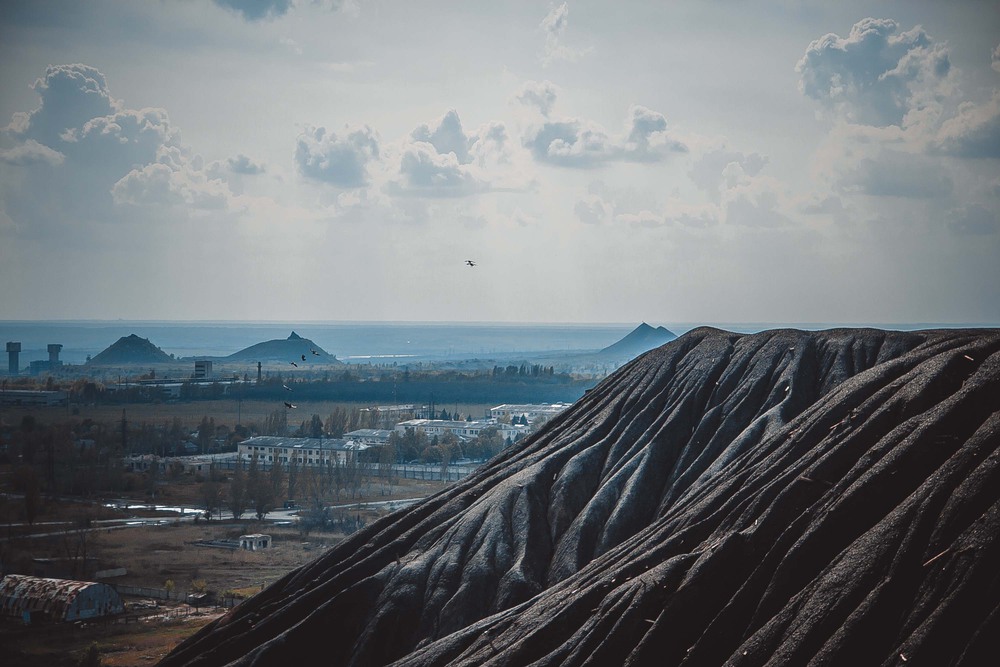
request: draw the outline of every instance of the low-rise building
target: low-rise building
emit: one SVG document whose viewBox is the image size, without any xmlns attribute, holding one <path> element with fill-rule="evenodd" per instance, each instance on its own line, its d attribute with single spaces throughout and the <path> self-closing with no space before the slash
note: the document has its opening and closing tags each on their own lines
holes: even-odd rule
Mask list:
<svg viewBox="0 0 1000 667">
<path fill-rule="evenodd" d="M 5 389 L 0 392 L 0 405 L 13 406 L 63 406 L 68 404 L 68 394 L 66 391 L 34 390 L 17 390 Z"/>
<path fill-rule="evenodd" d="M 493 419 L 469 421 L 418 419 L 414 419 L 402 422 L 396 425 L 396 431 L 403 435 L 408 430 L 421 430 L 429 437 L 441 437 L 450 432 L 456 436 L 465 439 L 478 437 L 484 430 L 495 427 L 503 438 L 513 441 L 526 434 L 528 430 L 527 426 L 501 423 Z"/>
<path fill-rule="evenodd" d="M 254 551 L 271 547 L 271 536 L 264 534 L 249 534 L 247 535 L 241 535 L 239 539 L 241 549 Z"/>
<path fill-rule="evenodd" d="M 27 623 L 38 621 L 76 621 L 123 613 L 125 604 L 114 588 L 104 583 L 35 577 L 9 573 L 0 582 L 0 611 L 3 615 L 22 619 Z"/>
<path fill-rule="evenodd" d="M 505 416 L 514 417 L 525 417 L 529 423 L 534 421 L 539 418 L 544 418 L 548 419 L 562 412 L 572 405 L 568 403 L 554 403 L 550 404 L 504 404 L 491 408 L 490 414 L 492 418 L 497 419 Z"/>
<path fill-rule="evenodd" d="M 390 436 L 393 430 L 389 429 L 359 429 L 344 434 L 343 438 L 346 440 L 373 446 L 379 446 L 387 444 Z"/>
<path fill-rule="evenodd" d="M 258 436 L 242 441 L 238 447 L 238 459 L 245 463 L 256 457 L 259 463 L 268 466 L 278 463 L 286 466 L 294 464 L 301 466 L 324 466 L 335 463 L 344 464 L 350 456 L 355 455 L 370 449 L 370 445 L 344 439 L 324 438 L 304 438 L 269 436 Z"/>
</svg>

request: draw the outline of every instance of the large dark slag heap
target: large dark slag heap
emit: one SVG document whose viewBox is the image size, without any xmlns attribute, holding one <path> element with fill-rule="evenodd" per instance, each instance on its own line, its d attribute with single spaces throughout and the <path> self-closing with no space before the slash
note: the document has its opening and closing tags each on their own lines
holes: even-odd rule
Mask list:
<svg viewBox="0 0 1000 667">
<path fill-rule="evenodd" d="M 179 646 L 162 665 L 282 665 L 316 661 L 340 665 L 626 665 L 903 664 L 991 664 L 1000 623 L 1000 331 L 962 330 L 904 333 L 873 330 L 775 331 L 746 336 L 700 328 L 629 363 L 534 436 L 505 451 L 479 472 L 409 509 L 381 520 L 270 587 Z"/>
</svg>

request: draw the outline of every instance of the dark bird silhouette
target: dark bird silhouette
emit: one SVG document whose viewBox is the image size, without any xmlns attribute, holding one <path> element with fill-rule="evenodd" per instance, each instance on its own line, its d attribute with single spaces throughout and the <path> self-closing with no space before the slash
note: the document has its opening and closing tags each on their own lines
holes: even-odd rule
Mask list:
<svg viewBox="0 0 1000 667">
<path fill-rule="evenodd" d="M 297 363 L 293 361 L 294 362 L 290 362 L 292 366 L 297 367 L 298 367 L 298 365 Z"/>
<path fill-rule="evenodd" d="M 290 403 L 286 401 L 284 404 L 286 408 L 293 409 L 297 407 L 297 406 Z"/>
<path fill-rule="evenodd" d="M 306 360 L 306 355 L 304 354 L 301 355 L 301 360 L 304 361 Z"/>
<path fill-rule="evenodd" d="M 313 355 L 319 356 L 320 354 L 318 351 L 313 349 L 311 351 Z"/>
<path fill-rule="evenodd" d="M 476 263 L 472 260 L 466 260 L 465 262 L 468 266 L 472 267 L 476 266 Z"/>
</svg>

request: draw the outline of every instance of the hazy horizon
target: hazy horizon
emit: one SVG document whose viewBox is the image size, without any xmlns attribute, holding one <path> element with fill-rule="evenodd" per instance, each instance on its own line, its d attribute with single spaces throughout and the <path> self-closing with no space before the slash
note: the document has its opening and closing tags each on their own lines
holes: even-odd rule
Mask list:
<svg viewBox="0 0 1000 667">
<path fill-rule="evenodd" d="M 0 11 L 0 318 L 29 321 L 636 323 L 1000 323 L 1000 14 L 990 2 L 909 1 L 818 3 L 806 0 L 625 2 L 408 3 L 397 0 L 198 0 L 152 3 L 9 0 Z"/>
</svg>

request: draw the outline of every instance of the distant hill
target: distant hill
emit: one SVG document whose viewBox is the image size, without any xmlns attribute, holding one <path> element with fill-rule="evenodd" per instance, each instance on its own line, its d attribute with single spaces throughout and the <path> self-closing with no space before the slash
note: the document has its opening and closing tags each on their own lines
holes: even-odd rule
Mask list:
<svg viewBox="0 0 1000 667">
<path fill-rule="evenodd" d="M 598 355 L 611 358 L 633 358 L 645 352 L 660 346 L 677 338 L 677 335 L 662 326 L 655 328 L 644 322 L 619 341 L 601 350 Z"/>
<path fill-rule="evenodd" d="M 109 347 L 92 358 L 88 363 L 94 365 L 148 364 L 153 363 L 170 363 L 173 359 L 147 339 L 132 334 L 121 338 Z"/>
<path fill-rule="evenodd" d="M 269 361 L 294 362 L 298 364 L 308 364 L 321 363 L 325 364 L 340 363 L 335 356 L 328 353 L 309 339 L 303 338 L 293 331 L 287 339 L 277 339 L 261 342 L 239 351 L 224 358 L 228 360 L 241 361 Z"/>
</svg>

